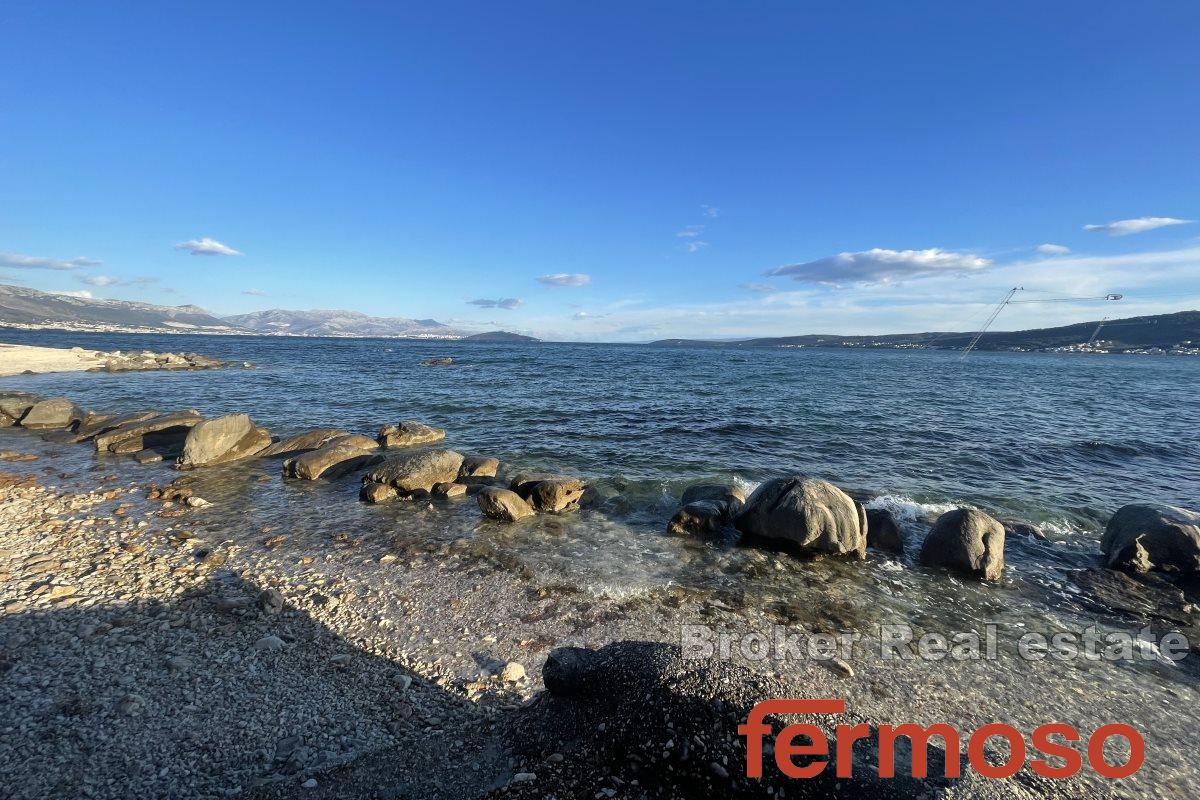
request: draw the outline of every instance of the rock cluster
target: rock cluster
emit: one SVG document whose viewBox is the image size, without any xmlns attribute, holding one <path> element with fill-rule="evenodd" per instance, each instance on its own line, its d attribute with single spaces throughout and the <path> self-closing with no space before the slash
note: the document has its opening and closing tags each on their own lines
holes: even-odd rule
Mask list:
<svg viewBox="0 0 1200 800">
<path fill-rule="evenodd" d="M 104 361 L 103 366 L 93 368 L 93 371 L 122 372 L 127 371 L 212 369 L 227 366 L 227 362 L 194 353 L 157 353 L 150 351 L 143 351 L 136 353 L 125 353 L 120 350 L 110 352 L 97 352 L 96 356 Z"/>
</svg>

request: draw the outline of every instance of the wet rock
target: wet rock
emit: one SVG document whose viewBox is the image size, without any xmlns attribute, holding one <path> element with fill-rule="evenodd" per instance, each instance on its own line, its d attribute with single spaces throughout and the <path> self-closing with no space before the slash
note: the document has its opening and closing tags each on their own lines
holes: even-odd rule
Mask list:
<svg viewBox="0 0 1200 800">
<path fill-rule="evenodd" d="M 432 495 L 448 498 L 463 497 L 467 492 L 467 486 L 459 483 L 445 482 L 441 482 L 433 486 Z"/>
<path fill-rule="evenodd" d="M 381 503 L 396 499 L 398 495 L 397 490 L 390 485 L 379 483 L 370 482 L 364 483 L 360 491 L 359 498 L 364 502 L 374 504 Z"/>
<path fill-rule="evenodd" d="M 528 502 L 536 511 L 558 512 L 577 507 L 586 487 L 582 480 L 565 476 L 539 473 L 520 473 L 511 481 L 510 488 Z"/>
<path fill-rule="evenodd" d="M 867 509 L 867 541 L 868 547 L 885 552 L 896 554 L 901 554 L 904 550 L 904 538 L 898 523 L 891 511 L 884 509 Z"/>
<path fill-rule="evenodd" d="M 322 447 L 285 460 L 283 464 L 283 474 L 288 477 L 312 480 L 323 478 L 331 480 L 378 463 L 383 460 L 376 443 L 366 437 L 351 434 L 331 441 Z"/>
<path fill-rule="evenodd" d="M 494 478 L 497 474 L 500 464 L 499 460 L 491 457 L 473 456 L 465 456 L 460 470 L 458 480 L 473 478 Z"/>
<path fill-rule="evenodd" d="M 380 428 L 377 439 L 379 445 L 385 448 L 405 447 L 436 442 L 445 438 L 445 430 L 433 427 L 414 420 L 405 420 L 396 425 L 385 425 Z"/>
<path fill-rule="evenodd" d="M 1106 613 L 1119 613 L 1143 620 L 1160 619 L 1175 625 L 1188 625 L 1194 623 L 1195 611 L 1179 587 L 1154 573 L 1128 573 L 1112 569 L 1090 568 L 1073 572 L 1071 578 L 1083 591 L 1082 598 L 1092 609 Z"/>
<path fill-rule="evenodd" d="M 1006 536 L 1014 536 L 1030 538 L 1046 541 L 1047 537 L 1043 531 L 1038 527 L 1032 524 L 1018 521 L 1004 520 L 1003 524 L 1006 532 Z"/>
<path fill-rule="evenodd" d="M 157 411 L 142 411 L 119 415 L 104 415 L 90 416 L 75 430 L 73 441 L 78 443 L 87 441 L 102 433 L 119 428 L 120 426 L 144 421 L 159 415 Z"/>
<path fill-rule="evenodd" d="M 796 477 L 767 480 L 755 490 L 734 522 L 736 528 L 748 536 L 772 542 L 803 553 L 819 553 L 865 557 L 867 538 L 867 524 L 865 510 L 844 492 L 826 481 Z"/>
<path fill-rule="evenodd" d="M 189 431 L 204 419 L 195 409 L 157 416 L 149 419 L 125 424 L 95 436 L 92 440 L 98 452 L 131 453 L 151 446 L 181 444 Z"/>
<path fill-rule="evenodd" d="M 317 449 L 340 437 L 349 436 L 350 432 L 339 429 L 316 429 L 281 441 L 271 445 L 259 453 L 259 457 L 281 457 L 290 456 Z"/>
<path fill-rule="evenodd" d="M 67 398 L 61 397 L 56 397 L 38 401 L 33 404 L 20 419 L 20 426 L 33 430 L 72 428 L 84 420 L 86 413 Z"/>
<path fill-rule="evenodd" d="M 423 366 L 438 366 L 453 365 L 453 357 L 434 357 L 425 359 L 419 363 Z"/>
<path fill-rule="evenodd" d="M 1122 507 L 1110 520 L 1101 541 L 1101 546 L 1107 566 L 1136 572 L 1157 571 L 1191 573 L 1200 571 L 1200 513 L 1179 507 L 1157 504 L 1131 504 Z"/>
<path fill-rule="evenodd" d="M 132 454 L 134 460 L 141 464 L 146 464 L 160 462 L 163 460 L 163 456 L 155 451 L 149 450 L 140 450 Z"/>
<path fill-rule="evenodd" d="M 0 394 L 0 414 L 14 422 L 26 414 L 30 408 L 42 399 L 40 395 L 24 392 L 5 392 Z"/>
<path fill-rule="evenodd" d="M 925 566 L 949 568 L 985 580 L 995 580 L 999 578 L 1004 566 L 1005 531 L 1003 525 L 985 513 L 976 509 L 957 509 L 940 515 L 922 545 L 919 561 Z"/>
<path fill-rule="evenodd" d="M 401 457 L 388 461 L 372 470 L 364 479 L 364 483 L 383 483 L 394 487 L 399 493 L 409 496 L 427 494 L 432 491 L 434 485 L 441 482 L 453 482 L 457 476 L 464 456 L 451 450 L 432 450 Z"/>
<path fill-rule="evenodd" d="M 255 426 L 250 417 L 245 413 L 226 415 L 203 421 L 192 427 L 184 440 L 183 451 L 175 466 L 182 470 L 233 462 L 254 456 L 271 444 L 271 437 L 265 429 Z"/>
<path fill-rule="evenodd" d="M 697 500 L 687 504 L 677 511 L 668 524 L 668 531 L 673 534 L 711 536 L 719 534 L 728 524 L 730 520 L 729 506 L 724 502 Z"/>
<path fill-rule="evenodd" d="M 513 491 L 489 487 L 482 490 L 476 496 L 477 502 L 483 514 L 488 518 L 508 522 L 515 522 L 534 515 L 534 510 L 526 501 Z"/>
<path fill-rule="evenodd" d="M 681 505 L 686 506 L 691 503 L 702 501 L 719 504 L 723 503 L 727 505 L 732 515 L 740 511 L 747 499 L 747 495 L 740 487 L 724 484 L 698 484 L 685 489 L 682 496 Z"/>
</svg>

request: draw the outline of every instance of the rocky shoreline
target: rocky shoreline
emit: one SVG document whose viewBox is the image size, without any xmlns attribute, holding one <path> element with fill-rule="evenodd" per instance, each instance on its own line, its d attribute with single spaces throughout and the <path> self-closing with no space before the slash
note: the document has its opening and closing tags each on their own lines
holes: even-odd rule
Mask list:
<svg viewBox="0 0 1200 800">
<path fill-rule="evenodd" d="M 988 665 L 801 664 L 765 665 L 679 662 L 677 650 L 623 641 L 678 642 L 679 625 L 698 619 L 754 629 L 763 619 L 685 594 L 666 606 L 547 593 L 500 566 L 474 558 L 470 539 L 377 553 L 350 534 L 317 552 L 294 549 L 292 531 L 263 530 L 239 536 L 204 524 L 211 504 L 199 489 L 208 471 L 277 458 L 276 472 L 294 480 L 332 479 L 363 471 L 361 498 L 370 503 L 405 500 L 434 514 L 455 496 L 471 495 L 489 524 L 509 524 L 531 516 L 571 514 L 609 501 L 572 476 L 512 472 L 496 459 L 435 448 L 446 432 L 411 420 L 383 427 L 375 438 L 328 428 L 277 441 L 243 413 L 207 419 L 195 411 L 91 414 L 68 400 L 9 392 L 0 397 L 0 414 L 23 433 L 0 474 L 0 691 L 17 716 L 0 726 L 0 783 L 13 796 L 309 797 L 670 796 L 671 785 L 647 780 L 668 741 L 697 738 L 704 758 L 670 757 L 673 779 L 690 791 L 766 797 L 781 787 L 738 780 L 738 740 L 707 742 L 713 722 L 683 700 L 702 686 L 703 707 L 738 709 L 773 693 L 844 696 L 868 719 L 992 721 L 1001 714 L 1044 721 L 1039 699 L 1013 695 L 1024 687 L 988 686 Z M 868 547 L 895 548 L 896 522 L 826 482 L 782 477 L 746 495 L 734 487 L 698 486 L 686 493 L 669 529 L 683 535 L 736 535 L 786 557 L 861 559 Z M 1194 625 L 1195 519 L 1182 509 L 1132 505 L 1114 515 L 1093 583 L 1129 606 L 1135 594 L 1159 610 L 1170 592 L 1183 593 L 1175 625 Z M 1002 574 L 1005 536 L 1026 533 L 973 509 L 959 509 L 937 519 L 921 549 L 920 564 L 993 583 Z M 1015 781 L 910 787 L 934 796 L 1076 796 L 1073 784 L 1049 785 L 1023 773 Z M 594 649 L 608 644 L 594 691 L 555 692 L 551 674 L 571 645 Z M 65 472 L 66 447 L 78 443 L 108 457 L 124 455 L 154 471 L 147 479 Z M 1141 698 L 1083 696 L 1060 701 L 1082 720 L 1143 713 Z M 628 703 L 647 691 L 672 725 L 698 725 L 688 736 L 660 726 Z M 1153 774 L 1161 797 L 1196 773 Z M 841 796 L 880 796 L 881 787 L 862 784 Z M 943 697 L 946 686 L 981 685 L 979 692 Z M 182 473 L 163 483 L 164 458 Z M 595 739 L 596 724 L 626 733 Z M 1190 736 L 1166 726 L 1156 736 Z M 1196 700 L 1193 682 L 1178 691 Z M 1102 797 L 1111 786 L 1086 789 Z"/>
<path fill-rule="evenodd" d="M 65 349 L 0 343 L 0 376 L 68 371 L 129 372 L 133 371 L 214 369 L 231 365 L 216 359 L 195 353 L 160 353 L 146 350 L 136 352 L 87 350 L 80 347 Z M 248 362 L 242 365 L 249 368 Z"/>
</svg>

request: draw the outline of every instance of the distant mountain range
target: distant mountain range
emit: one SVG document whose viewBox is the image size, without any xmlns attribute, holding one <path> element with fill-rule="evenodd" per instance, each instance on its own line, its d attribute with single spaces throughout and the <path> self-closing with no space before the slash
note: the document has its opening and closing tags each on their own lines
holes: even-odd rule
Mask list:
<svg viewBox="0 0 1200 800">
<path fill-rule="evenodd" d="M 62 328 L 82 330 L 125 330 L 137 332 L 179 332 L 226 333 L 235 332 L 230 323 L 195 305 L 161 306 L 147 303 L 89 298 L 50 293 L 8 285 L 0 285 L 0 325 L 33 328 Z"/>
<path fill-rule="evenodd" d="M 1200 354 L 1200 311 L 1185 311 L 1176 313 L 1080 323 L 1058 327 L 1009 332 L 991 332 L 983 335 L 976 347 L 981 350 L 1024 351 L 1064 350 L 1086 352 L 1127 352 L 1170 351 Z M 833 347 L 911 349 L 964 349 L 976 334 L 972 332 L 926 332 L 922 333 L 852 336 L 819 334 L 726 341 L 669 339 L 652 342 L 655 346 L 692 346 L 699 345 L 729 348 Z"/>
<path fill-rule="evenodd" d="M 432 319 L 383 318 L 370 316 L 357 312 L 337 310 L 316 310 L 300 311 L 274 309 L 225 317 L 226 322 L 240 329 L 261 334 L 278 334 L 302 336 L 364 336 L 418 338 L 462 338 L 462 333 Z"/>
<path fill-rule="evenodd" d="M 423 339 L 450 339 L 468 341 L 538 341 L 530 337 L 499 331 L 472 335 L 431 319 L 381 318 L 344 310 L 318 310 L 298 311 L 278 309 L 221 317 L 193 305 L 169 306 L 50 293 L 9 285 L 0 285 L 0 325 L 30 329 L 60 329 L 95 332 L 243 334 L 303 336 L 416 338 Z"/>
</svg>

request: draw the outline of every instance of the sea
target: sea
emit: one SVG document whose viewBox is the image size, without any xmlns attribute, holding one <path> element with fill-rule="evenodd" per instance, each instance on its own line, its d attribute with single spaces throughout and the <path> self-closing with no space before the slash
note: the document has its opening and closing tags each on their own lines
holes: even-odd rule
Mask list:
<svg viewBox="0 0 1200 800">
<path fill-rule="evenodd" d="M 282 479 L 278 461 L 262 460 L 201 472 L 204 496 L 215 503 L 209 524 L 230 539 L 253 543 L 270 527 L 317 548 L 343 532 L 416 547 L 467 540 L 478 553 L 545 585 L 613 597 L 657 597 L 666 589 L 708 593 L 729 607 L 788 608 L 815 623 L 832 606 L 853 625 L 898 618 L 959 626 L 1007 619 L 1016 628 L 1082 626 L 1096 617 L 1071 575 L 1099 563 L 1099 540 L 1108 518 L 1125 503 L 1153 502 L 1200 508 L 1200 359 L 1188 357 L 978 352 L 965 359 L 950 351 L 550 343 L 514 344 L 375 339 L 103 334 L 2 330 L 0 341 L 63 347 L 198 352 L 240 365 L 215 371 L 23 375 L 0 379 L 0 388 L 69 396 L 86 409 L 108 411 L 197 409 L 208 416 L 243 411 L 279 438 L 327 426 L 373 435 L 381 425 L 411 418 L 447 429 L 446 446 L 464 453 L 499 457 L 507 470 L 545 470 L 584 477 L 599 500 L 583 510 L 508 526 L 483 520 L 469 497 L 433 510 L 422 502 L 368 506 L 357 501 L 358 475 L 317 483 Z M 866 563 L 808 562 L 746 548 L 734 539 L 698 540 L 669 535 L 665 527 L 687 485 L 730 481 L 751 490 L 767 478 L 797 474 L 825 479 L 897 514 L 908 542 L 902 556 L 871 553 Z M 977 507 L 1003 520 L 1033 524 L 1045 537 L 1009 536 L 1002 586 L 981 586 L 917 566 L 920 542 L 937 514 L 961 505 Z M 164 482 L 177 476 L 166 464 L 144 466 L 79 447 L 61 455 L 128 478 L 152 474 Z M 0 430 L 0 446 L 32 434 Z M 452 356 L 451 366 L 423 366 L 424 359 Z"/>
</svg>

